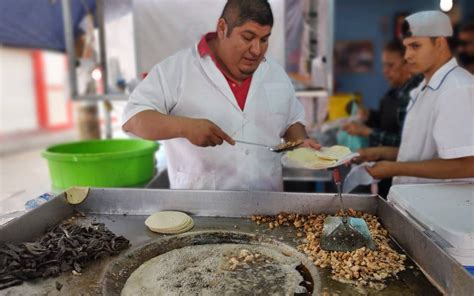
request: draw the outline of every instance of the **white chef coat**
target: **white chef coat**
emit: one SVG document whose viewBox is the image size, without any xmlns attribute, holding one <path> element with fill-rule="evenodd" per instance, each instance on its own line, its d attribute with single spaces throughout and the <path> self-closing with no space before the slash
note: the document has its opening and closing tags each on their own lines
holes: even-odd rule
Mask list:
<svg viewBox="0 0 474 296">
<path fill-rule="evenodd" d="M 192 48 L 181 51 L 156 65 L 132 93 L 124 110 L 123 123 L 127 122 L 131 117 L 145 110 L 155 110 L 165 114 L 195 118 L 207 119 L 213 122 L 234 139 L 260 143 L 270 145 L 277 145 L 289 126 L 297 122 L 304 123 L 304 110 L 301 104 L 296 98 L 292 84 L 283 68 L 269 58 L 263 61 L 253 75 L 244 110 L 240 109 L 227 81 L 209 55 L 199 56 L 197 45 Z M 172 189 L 242 190 L 282 191 L 282 172 L 279 154 L 269 151 L 264 148 L 236 143 L 234 147 L 226 143 L 216 147 L 197 147 L 184 138 L 176 138 L 163 142 L 168 161 L 168 172 Z"/>
<path fill-rule="evenodd" d="M 428 83 L 424 80 L 418 87 L 411 92 L 412 99 L 407 108 L 407 113 L 403 129 L 401 143 L 397 159 L 398 162 L 420 161 L 434 159 L 451 159 L 474 156 L 474 78 L 469 72 L 457 65 L 456 58 L 452 59 L 437 70 Z M 431 179 L 401 176 L 394 178 L 393 184 L 449 182 L 454 180 L 438 179 Z M 473 182 L 474 178 L 468 179 L 456 179 L 456 181 L 466 180 Z"/>
</svg>

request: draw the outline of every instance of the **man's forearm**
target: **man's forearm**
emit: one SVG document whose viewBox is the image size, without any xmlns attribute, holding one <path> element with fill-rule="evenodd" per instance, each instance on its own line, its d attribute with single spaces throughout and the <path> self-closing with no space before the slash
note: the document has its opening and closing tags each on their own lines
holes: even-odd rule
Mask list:
<svg viewBox="0 0 474 296">
<path fill-rule="evenodd" d="M 381 148 L 381 152 L 380 159 L 383 160 L 395 161 L 397 159 L 399 148 L 397 147 L 379 147 Z"/>
<path fill-rule="evenodd" d="M 459 178 L 469 178 L 474 177 L 474 157 L 464 157 L 466 158 L 448 159 L 438 159 L 415 162 L 397 162 L 393 163 L 393 176 L 408 176 L 424 178 L 444 179 Z"/>
<path fill-rule="evenodd" d="M 284 135 L 284 139 L 286 142 L 291 141 L 300 140 L 308 138 L 304 125 L 298 122 L 289 127 Z"/>
<path fill-rule="evenodd" d="M 190 119 L 189 118 L 167 115 L 161 113 L 157 111 L 148 110 L 138 113 L 123 125 L 123 129 L 125 132 L 129 132 L 139 137 L 150 140 L 162 140 L 174 138 L 185 137 L 185 133 L 186 127 L 189 123 Z"/>
</svg>

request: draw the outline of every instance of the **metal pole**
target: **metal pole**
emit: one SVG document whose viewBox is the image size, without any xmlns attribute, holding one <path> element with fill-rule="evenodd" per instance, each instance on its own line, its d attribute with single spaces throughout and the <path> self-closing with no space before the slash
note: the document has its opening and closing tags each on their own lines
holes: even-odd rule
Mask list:
<svg viewBox="0 0 474 296">
<path fill-rule="evenodd" d="M 326 46 L 327 46 L 327 75 L 328 94 L 332 96 L 334 89 L 333 80 L 334 70 L 333 72 L 334 66 L 334 58 L 333 54 L 334 50 L 335 34 L 335 1 L 328 0 L 327 4 L 328 6 L 327 12 L 328 18 L 327 42 Z"/>
<path fill-rule="evenodd" d="M 104 101 L 105 123 L 105 139 L 112 139 L 112 122 L 111 118 L 112 104 L 108 101 L 107 97 L 110 91 L 109 87 L 108 76 L 107 60 L 106 47 L 106 39 L 105 16 L 105 7 L 104 9 L 105 1 L 103 0 L 96 0 L 96 14 L 98 23 L 99 37 L 100 57 L 100 61 L 102 72 L 102 78 L 104 93 L 105 100 Z"/>
<path fill-rule="evenodd" d="M 64 33 L 65 47 L 67 55 L 68 64 L 69 84 L 71 98 L 74 100 L 78 96 L 77 84 L 76 61 L 76 55 L 74 43 L 74 38 L 73 25 L 71 11 L 71 5 L 70 0 L 62 0 L 61 2 L 63 17 Z"/>
<path fill-rule="evenodd" d="M 105 138 L 108 139 L 112 139 L 113 136 L 112 123 L 111 113 L 113 109 L 113 105 L 112 104 L 109 100 L 105 100 L 104 102 L 105 122 Z"/>
<path fill-rule="evenodd" d="M 96 0 L 96 14 L 98 25 L 99 37 L 100 57 L 100 61 L 102 72 L 102 78 L 104 90 L 104 94 L 108 94 L 109 92 L 108 75 L 107 66 L 106 43 L 105 21 L 104 0 Z"/>
<path fill-rule="evenodd" d="M 308 21 L 310 28 L 310 34 L 309 38 L 310 44 L 309 46 L 310 50 L 310 62 L 309 60 L 310 66 L 313 59 L 320 54 L 318 51 L 318 41 L 319 43 L 317 31 L 318 33 L 318 21 L 319 17 L 318 13 L 318 1 L 316 0 L 312 0 L 310 1 L 309 12 L 309 16 Z"/>
</svg>

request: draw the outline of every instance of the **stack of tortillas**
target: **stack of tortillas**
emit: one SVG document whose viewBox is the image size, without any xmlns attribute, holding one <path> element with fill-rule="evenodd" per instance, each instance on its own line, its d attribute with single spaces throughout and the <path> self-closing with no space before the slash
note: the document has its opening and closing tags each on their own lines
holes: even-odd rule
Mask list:
<svg viewBox="0 0 474 296">
<path fill-rule="evenodd" d="M 145 224 L 151 231 L 160 233 L 171 234 L 175 234 L 182 233 L 188 231 L 194 227 L 194 223 L 191 217 L 185 213 L 174 211 L 163 211 L 152 214 L 145 220 Z"/>
<path fill-rule="evenodd" d="M 319 151 L 315 151 L 317 156 L 322 159 L 329 160 L 338 161 L 346 156 L 351 153 L 351 151 L 348 147 L 337 145 L 329 147 L 322 147 Z"/>
<path fill-rule="evenodd" d="M 297 164 L 298 166 L 317 169 L 318 168 L 326 168 L 335 165 L 338 161 L 342 159 L 351 153 L 351 151 L 348 147 L 335 145 L 331 147 L 322 147 L 319 151 L 309 148 L 299 148 L 289 152 L 287 154 L 288 159 L 292 162 Z"/>
</svg>

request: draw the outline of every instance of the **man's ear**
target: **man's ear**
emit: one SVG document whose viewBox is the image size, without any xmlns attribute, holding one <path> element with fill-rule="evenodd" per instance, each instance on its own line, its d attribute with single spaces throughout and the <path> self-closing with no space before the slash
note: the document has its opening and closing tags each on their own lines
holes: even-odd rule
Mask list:
<svg viewBox="0 0 474 296">
<path fill-rule="evenodd" d="M 443 49 L 445 47 L 449 47 L 447 41 L 447 39 L 442 37 L 437 37 L 435 40 L 435 45 L 437 49 Z"/>
<path fill-rule="evenodd" d="M 227 33 L 227 26 L 226 21 L 222 18 L 221 18 L 218 20 L 217 29 L 216 31 L 219 39 L 224 39 L 226 37 Z"/>
</svg>

